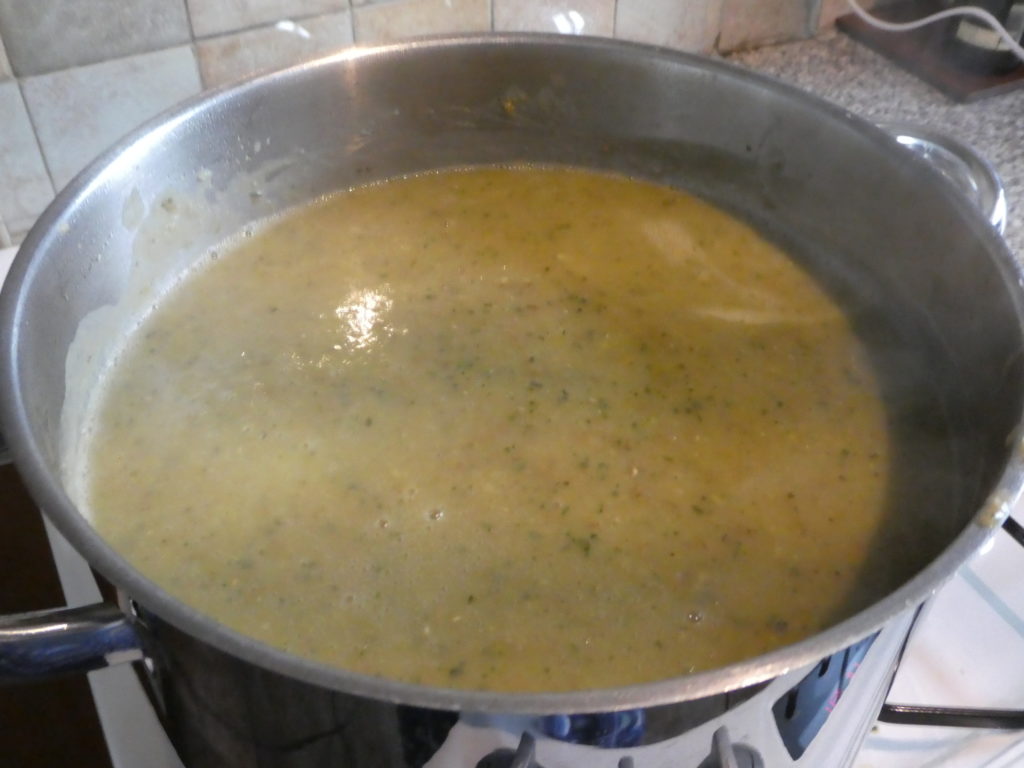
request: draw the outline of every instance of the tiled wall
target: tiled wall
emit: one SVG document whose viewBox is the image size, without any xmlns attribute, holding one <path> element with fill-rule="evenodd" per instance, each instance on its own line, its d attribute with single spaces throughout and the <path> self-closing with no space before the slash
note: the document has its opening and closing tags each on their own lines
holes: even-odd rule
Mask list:
<svg viewBox="0 0 1024 768">
<path fill-rule="evenodd" d="M 613 36 L 695 51 L 718 53 L 807 36 L 828 25 L 845 6 L 845 0 L 0 0 L 0 246 L 18 242 L 51 199 L 90 159 L 142 121 L 188 96 L 258 71 L 277 68 L 349 45 L 439 32 L 528 30 Z"/>
</svg>

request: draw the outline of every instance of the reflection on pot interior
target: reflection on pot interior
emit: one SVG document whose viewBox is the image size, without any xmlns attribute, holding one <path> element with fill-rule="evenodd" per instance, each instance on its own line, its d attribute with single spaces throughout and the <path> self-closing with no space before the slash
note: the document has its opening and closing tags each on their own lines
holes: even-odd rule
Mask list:
<svg viewBox="0 0 1024 768">
<path fill-rule="evenodd" d="M 92 404 L 81 502 L 105 537 L 143 572 L 183 600 L 239 631 L 284 649 L 362 673 L 439 686 L 507 691 L 554 691 L 627 685 L 723 665 L 811 635 L 892 590 L 916 565 L 908 560 L 864 580 L 868 550 L 885 546 L 891 448 L 886 413 L 868 357 L 846 318 L 814 280 L 745 224 L 685 193 L 619 177 L 557 168 L 485 168 L 428 174 L 355 189 L 283 216 L 209 254 L 131 334 Z"/>
</svg>

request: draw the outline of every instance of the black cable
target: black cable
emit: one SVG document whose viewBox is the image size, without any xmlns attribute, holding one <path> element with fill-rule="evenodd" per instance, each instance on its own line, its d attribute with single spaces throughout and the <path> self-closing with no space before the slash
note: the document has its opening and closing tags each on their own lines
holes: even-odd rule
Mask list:
<svg viewBox="0 0 1024 768">
<path fill-rule="evenodd" d="M 956 707 L 942 707 L 890 704 L 884 704 L 878 716 L 879 721 L 894 724 L 1015 730 L 1024 729 L 1024 710 L 983 709 Z"/>
<path fill-rule="evenodd" d="M 1003 526 L 1004 530 L 1012 536 L 1018 544 L 1024 547 L 1024 527 L 1012 517 L 1009 517 L 1004 521 Z"/>
</svg>

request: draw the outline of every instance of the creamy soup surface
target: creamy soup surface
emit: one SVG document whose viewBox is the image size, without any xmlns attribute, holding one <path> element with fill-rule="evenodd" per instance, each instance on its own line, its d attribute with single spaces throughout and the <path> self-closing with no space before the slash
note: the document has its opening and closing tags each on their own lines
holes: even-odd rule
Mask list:
<svg viewBox="0 0 1024 768">
<path fill-rule="evenodd" d="M 687 194 L 619 177 L 554 168 L 487 168 L 436 173 L 354 189 L 289 214 L 215 252 L 174 288 L 128 340 L 91 406 L 83 503 L 104 536 L 143 572 L 175 595 L 232 628 L 286 650 L 366 674 L 437 686 L 505 691 L 558 691 L 634 684 L 719 666 L 806 637 L 874 599 L 858 578 L 868 550 L 880 543 L 890 447 L 876 379 L 845 318 L 810 277 L 743 223 Z"/>
</svg>

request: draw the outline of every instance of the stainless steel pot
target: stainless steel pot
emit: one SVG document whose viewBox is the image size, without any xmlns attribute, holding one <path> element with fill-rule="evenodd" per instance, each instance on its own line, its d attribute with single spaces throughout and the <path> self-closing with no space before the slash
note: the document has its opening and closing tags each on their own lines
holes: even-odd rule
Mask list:
<svg viewBox="0 0 1024 768">
<path fill-rule="evenodd" d="M 46 514 L 92 565 L 122 591 L 122 608 L 8 620 L 0 631 L 0 674 L 8 678 L 89 668 L 146 654 L 145 676 L 169 731 L 188 766 L 237 765 L 567 765 L 570 758 L 591 765 L 781 765 L 772 754 L 802 760 L 766 722 L 734 717 L 766 690 L 777 703 L 824 660 L 872 644 L 888 648 L 874 685 L 882 691 L 912 612 L 984 542 L 1022 492 L 1019 423 L 1024 389 L 1022 278 L 1003 241 L 949 181 L 875 127 L 799 91 L 720 63 L 659 49 L 595 39 L 513 36 L 440 39 L 353 50 L 211 94 L 151 123 L 100 158 L 61 193 L 26 238 L 0 297 L 0 416 L 19 469 Z M 81 383 L 65 380 L 67 355 L 81 323 L 125 302 L 144 305 L 181 267 L 251 221 L 339 188 L 428 168 L 522 161 L 569 164 L 614 170 L 688 189 L 740 214 L 780 241 L 842 300 L 857 296 L 854 322 L 880 356 L 907 376 L 889 383 L 895 432 L 934 432 L 931 448 L 916 456 L 897 451 L 897 461 L 935 465 L 929 483 L 892 489 L 893 523 L 906 530 L 907 556 L 921 558 L 917 575 L 867 609 L 800 643 L 718 670 L 624 689 L 557 694 L 506 695 L 419 687 L 356 675 L 289 656 L 229 630 L 171 597 L 131 567 L 98 536 L 67 496 L 61 475 L 61 417 L 66 395 Z M 844 738 L 857 744 L 874 715 L 860 713 Z M 559 750 L 570 744 L 584 750 L 582 758 L 565 757 Z"/>
</svg>

